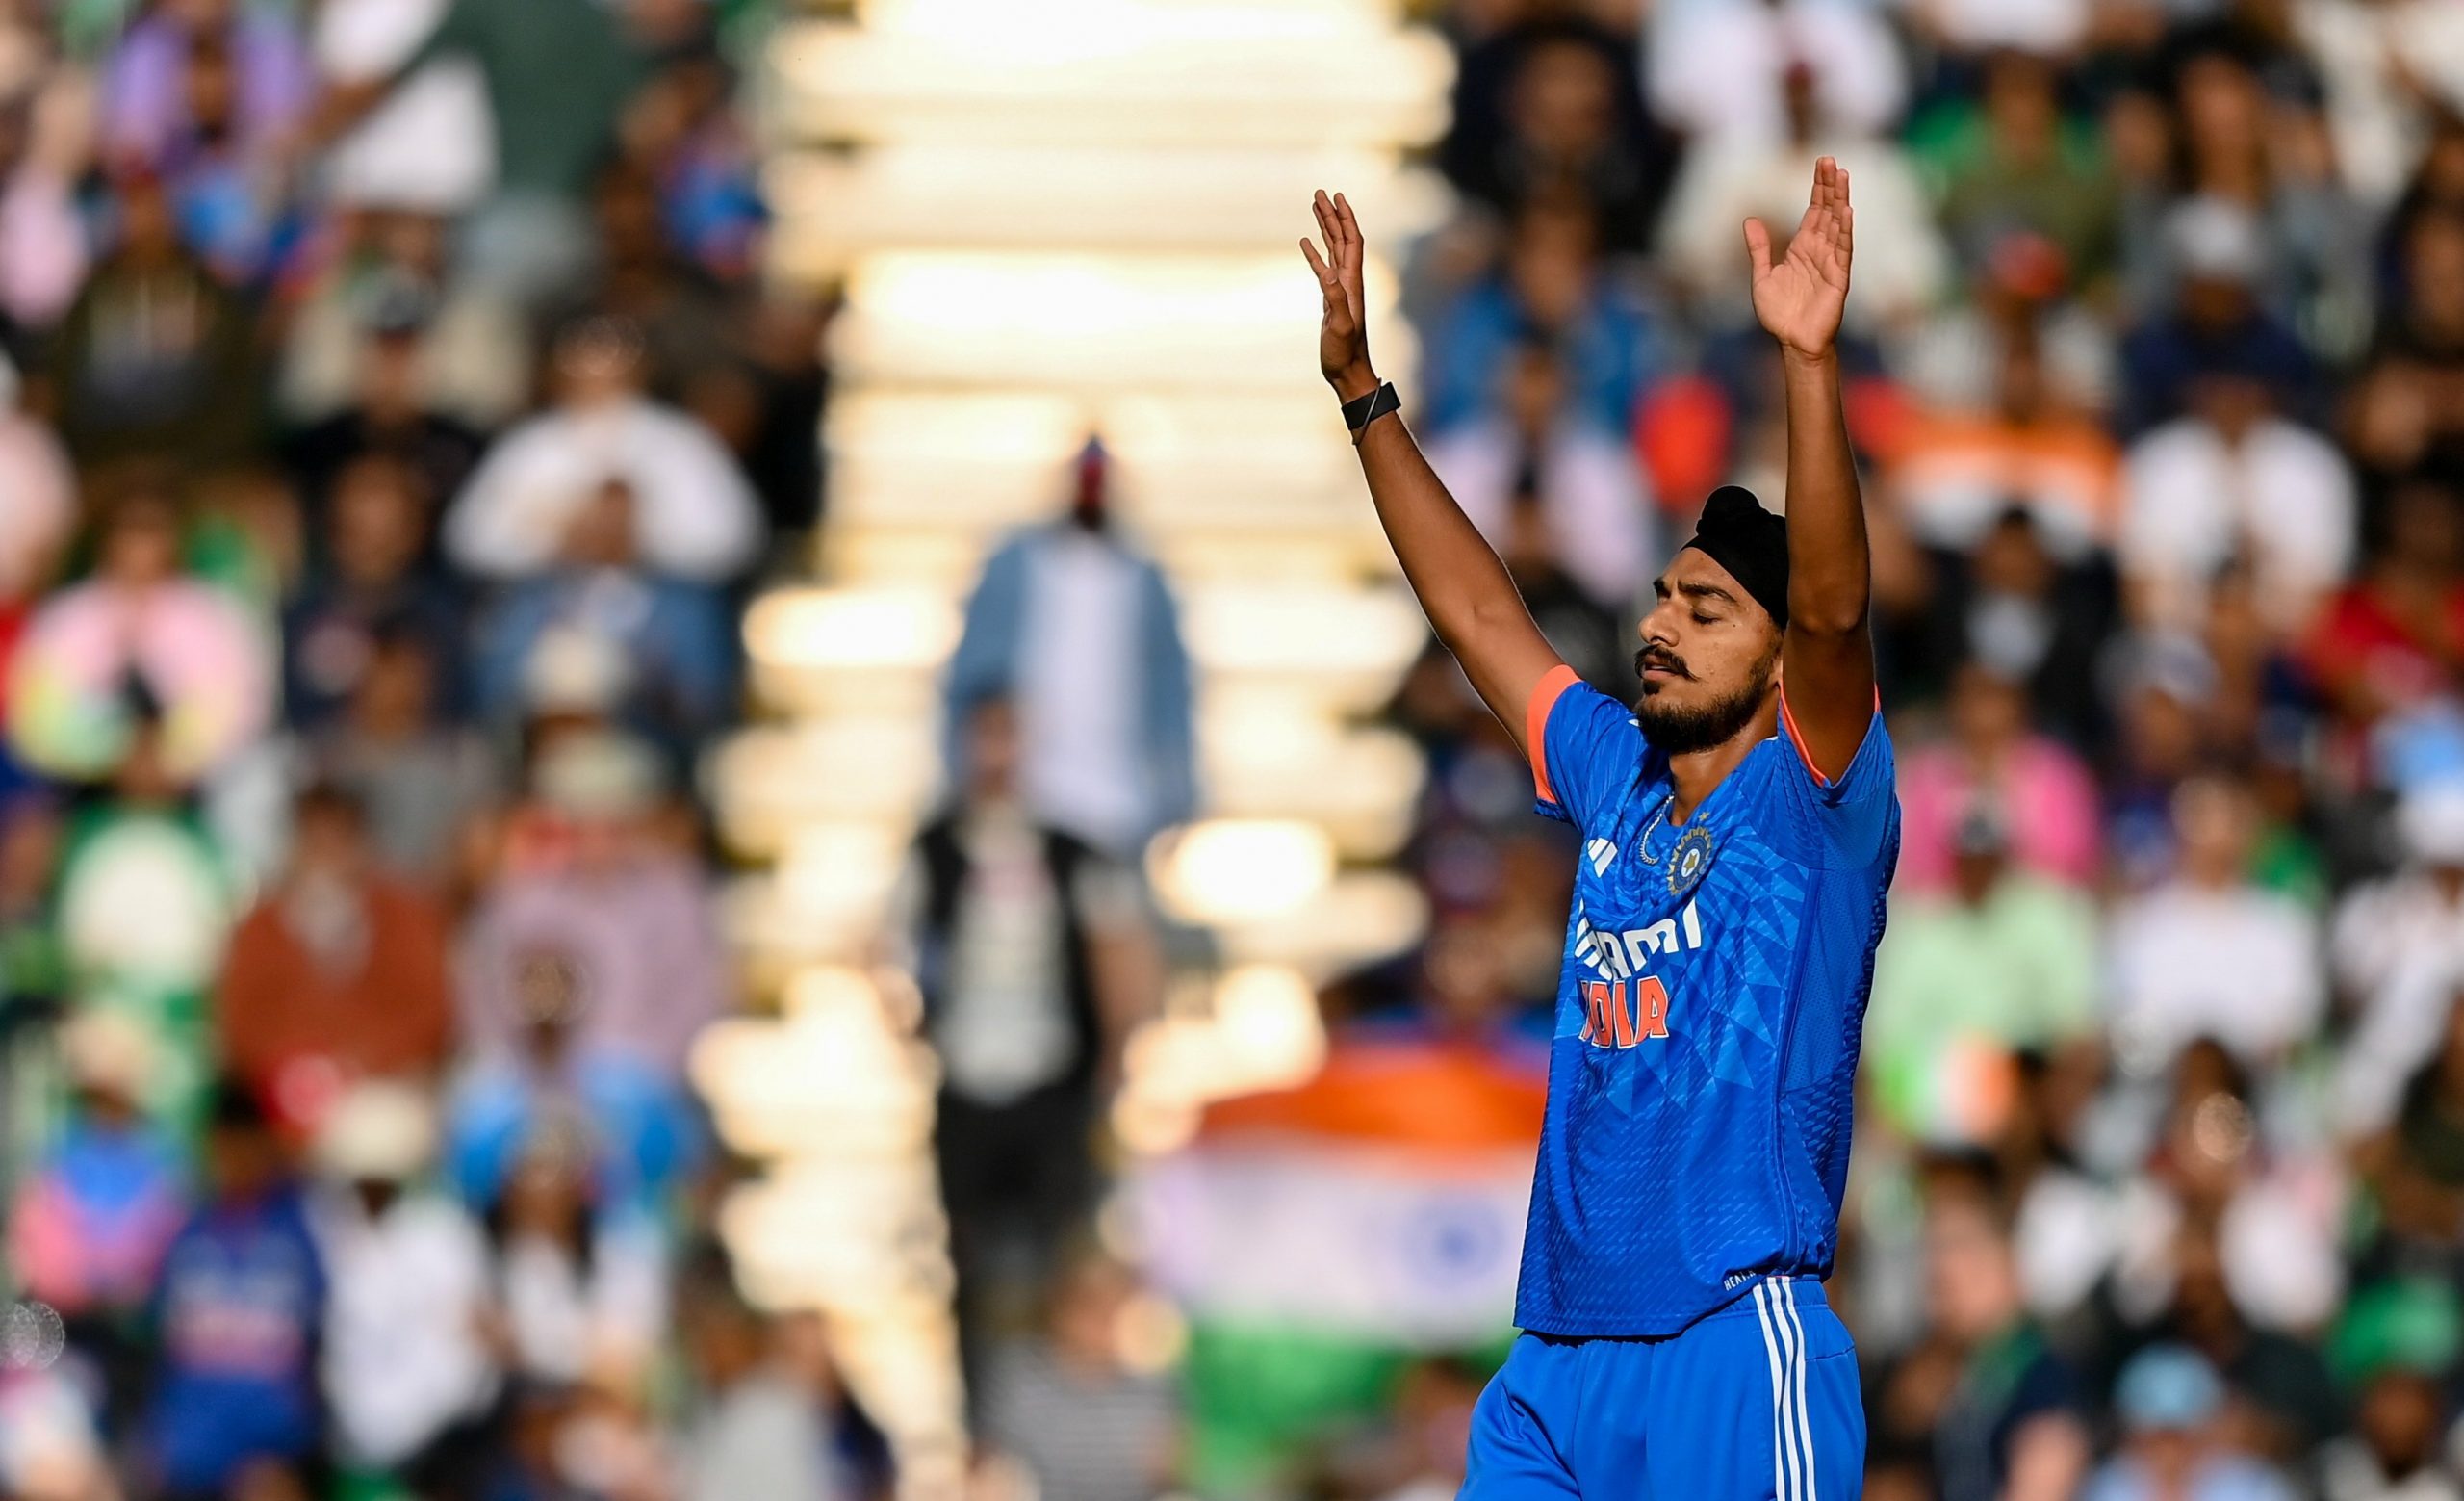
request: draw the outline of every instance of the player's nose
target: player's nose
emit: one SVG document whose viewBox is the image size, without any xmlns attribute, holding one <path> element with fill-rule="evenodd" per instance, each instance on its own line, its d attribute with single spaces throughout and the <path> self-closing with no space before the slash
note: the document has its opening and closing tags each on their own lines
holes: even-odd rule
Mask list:
<svg viewBox="0 0 2464 1501">
<path fill-rule="evenodd" d="M 1678 618 L 1673 598 L 1664 598 L 1657 601 L 1637 624 L 1638 638 L 1646 646 L 1673 647 L 1678 637 L 1677 631 Z"/>
</svg>

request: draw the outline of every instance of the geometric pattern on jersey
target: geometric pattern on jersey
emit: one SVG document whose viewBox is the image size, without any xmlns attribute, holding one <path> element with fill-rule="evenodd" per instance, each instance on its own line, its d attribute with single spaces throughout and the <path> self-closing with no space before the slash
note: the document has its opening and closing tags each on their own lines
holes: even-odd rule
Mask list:
<svg viewBox="0 0 2464 1501">
<path fill-rule="evenodd" d="M 1630 709 L 1559 672 L 1543 684 L 1529 715 L 1541 811 L 1575 824 L 1582 836 L 1556 998 L 1548 1099 L 1519 1279 L 1517 1324 L 1561 1336 L 1668 1335 L 1732 1302 L 1764 1275 L 1820 1279 L 1831 1271 L 1848 1156 L 1858 1043 L 1899 833 L 1891 747 L 1878 712 L 1848 771 L 1834 783 L 1817 776 L 1785 732 L 1756 746 L 1678 828 L 1667 823 L 1668 759 L 1647 744 Z"/>
</svg>

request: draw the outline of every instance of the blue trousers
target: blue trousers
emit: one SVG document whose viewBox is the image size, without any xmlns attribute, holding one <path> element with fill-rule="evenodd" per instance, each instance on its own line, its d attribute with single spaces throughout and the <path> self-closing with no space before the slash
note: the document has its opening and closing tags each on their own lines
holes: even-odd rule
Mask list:
<svg viewBox="0 0 2464 1501">
<path fill-rule="evenodd" d="M 1475 1409 L 1463 1501 L 1859 1501 L 1866 1437 L 1854 1343 L 1813 1280 L 1773 1277 L 1675 1335 L 1655 1339 L 1521 1336 Z"/>
</svg>

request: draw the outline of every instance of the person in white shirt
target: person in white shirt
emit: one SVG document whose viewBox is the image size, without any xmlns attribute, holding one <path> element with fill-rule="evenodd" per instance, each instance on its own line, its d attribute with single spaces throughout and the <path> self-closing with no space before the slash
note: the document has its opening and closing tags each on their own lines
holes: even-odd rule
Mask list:
<svg viewBox="0 0 2464 1501">
<path fill-rule="evenodd" d="M 2337 906 L 2332 921 L 2329 955 L 2333 979 L 2341 995 L 2365 1006 L 2418 961 L 2445 962 L 2464 975 L 2464 785 L 2434 785 L 2407 792 L 2396 809 L 2395 829 L 2404 856 L 2404 864 L 2387 876 L 2353 887 Z"/>
<path fill-rule="evenodd" d="M 1599 606 L 1623 617 L 1634 608 L 1648 568 L 1659 558 L 1664 544 L 1634 451 L 1618 434 L 1589 424 L 1565 400 L 1564 371 L 1555 353 L 1543 343 L 1518 349 L 1497 408 L 1434 438 L 1428 446 L 1429 462 L 1492 546 L 1505 552 L 1517 490 L 1528 472 L 1546 521 L 1553 561 Z"/>
<path fill-rule="evenodd" d="M 1892 140 L 1837 116 L 1829 107 L 1824 81 L 1843 65 L 1835 56 L 1820 55 L 1799 61 L 1781 80 L 1786 128 L 1775 134 L 1754 131 L 1705 140 L 1688 152 L 1660 225 L 1661 260 L 1707 310 L 1712 325 L 1748 325 L 1750 316 L 1734 268 L 1739 224 L 1749 217 L 1784 224 L 1803 196 L 1804 163 L 1809 157 L 1832 156 L 1854 176 L 1861 250 L 1856 294 L 1845 316 L 1850 329 L 1864 335 L 1914 322 L 1947 287 L 1951 262 L 1933 209 L 1910 158 Z M 1723 91 L 1737 91 L 1736 80 L 1693 58 L 1687 66 Z"/>
<path fill-rule="evenodd" d="M 499 1388 L 500 1374 L 482 1334 L 488 1301 L 486 1249 L 479 1228 L 453 1200 L 417 1187 L 433 1158 L 438 1135 L 433 1109 L 424 1090 L 408 1084 L 381 1081 L 357 1085 L 332 1107 L 316 1131 L 312 1154 L 325 1187 L 317 1221 L 330 1274 L 321 1377 L 341 1453 L 354 1466 L 386 1473 L 419 1473 L 470 1463 L 478 1438 L 470 1431 L 484 1417 Z"/>
<path fill-rule="evenodd" d="M 751 567 L 764 540 L 760 505 L 732 456 L 706 426 L 683 412 L 646 398 L 642 334 L 629 320 L 588 317 L 559 336 L 552 358 L 557 396 L 552 408 L 512 428 L 492 449 L 447 516 L 443 540 L 453 562 L 480 578 L 501 580 L 538 574 L 555 561 L 576 518 L 613 479 L 625 482 L 637 502 L 634 523 L 640 558 L 650 570 L 699 582 L 725 582 Z"/>
<path fill-rule="evenodd" d="M 493 185 L 496 172 L 495 124 L 480 68 L 467 58 L 449 55 L 430 62 L 398 85 L 332 147 L 321 164 L 327 194 L 338 204 L 357 208 L 393 208 L 451 217 L 469 211 Z M 321 73 L 346 86 L 391 77 L 437 29 L 449 7 L 449 0 L 327 0 L 316 11 L 312 42 Z"/>
<path fill-rule="evenodd" d="M 2160 1067 L 2196 1038 L 2213 1035 L 2245 1061 L 2271 1061 L 2314 1032 L 2325 1008 L 2317 925 L 2311 912 L 2294 899 L 2252 884 L 2244 872 L 2257 827 L 2257 809 L 2246 786 L 2220 778 L 2194 778 L 2175 793 L 2174 817 L 2180 853 L 2177 876 L 2119 910 L 2111 934 L 2113 1036 L 2117 1053 L 2137 1072 Z"/>
<path fill-rule="evenodd" d="M 2274 412 L 2267 386 L 2245 373 L 2218 369 L 2204 375 L 2194 389 L 2191 413 L 2145 433 L 2126 454 L 2119 558 L 2140 619 L 2162 626 L 2193 630 L 2203 621 L 2208 581 L 2226 563 L 2244 557 L 2252 565 L 2269 624 L 2288 633 L 2305 622 L 2317 602 L 2350 572 L 2356 546 L 2356 496 L 2352 477 L 2331 442 Z"/>
<path fill-rule="evenodd" d="M 2337 988 L 2354 1009 L 2352 1033 L 2336 1060 L 2335 1123 L 2349 1137 L 2362 1137 L 2392 1123 L 2407 1081 L 2436 1050 L 2456 996 L 2464 992 L 2464 784 L 2435 784 L 2407 792 L 2397 809 L 2396 826 L 2408 859 L 2395 873 L 2355 888 L 2338 906 L 2331 930 L 2330 962 Z"/>
<path fill-rule="evenodd" d="M 1661 119 L 1696 138 L 1700 149 L 1780 146 L 1791 137 L 1785 81 L 1792 67 L 1820 64 L 1817 96 L 1821 117 L 1836 130 L 1873 136 L 1894 127 L 1907 105 L 1908 82 L 1900 52 L 1880 7 L 1859 0 L 1672 0 L 1655 7 L 1646 33 L 1646 95 Z M 1841 158 L 1855 172 L 1868 228 L 1882 221 L 1863 165 Z"/>
</svg>

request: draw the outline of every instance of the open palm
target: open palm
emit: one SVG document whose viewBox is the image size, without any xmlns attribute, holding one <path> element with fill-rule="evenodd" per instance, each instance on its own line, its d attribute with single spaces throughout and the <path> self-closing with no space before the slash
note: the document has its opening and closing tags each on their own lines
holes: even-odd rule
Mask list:
<svg viewBox="0 0 2464 1501">
<path fill-rule="evenodd" d="M 1816 164 L 1810 204 L 1782 259 L 1774 264 L 1770 232 L 1758 218 L 1745 220 L 1744 234 L 1752 265 L 1752 300 L 1757 317 L 1764 329 L 1791 350 L 1815 357 L 1829 352 L 1839 328 L 1849 285 L 1853 245 L 1853 212 L 1850 201 L 1848 173 L 1826 156 Z"/>
</svg>

